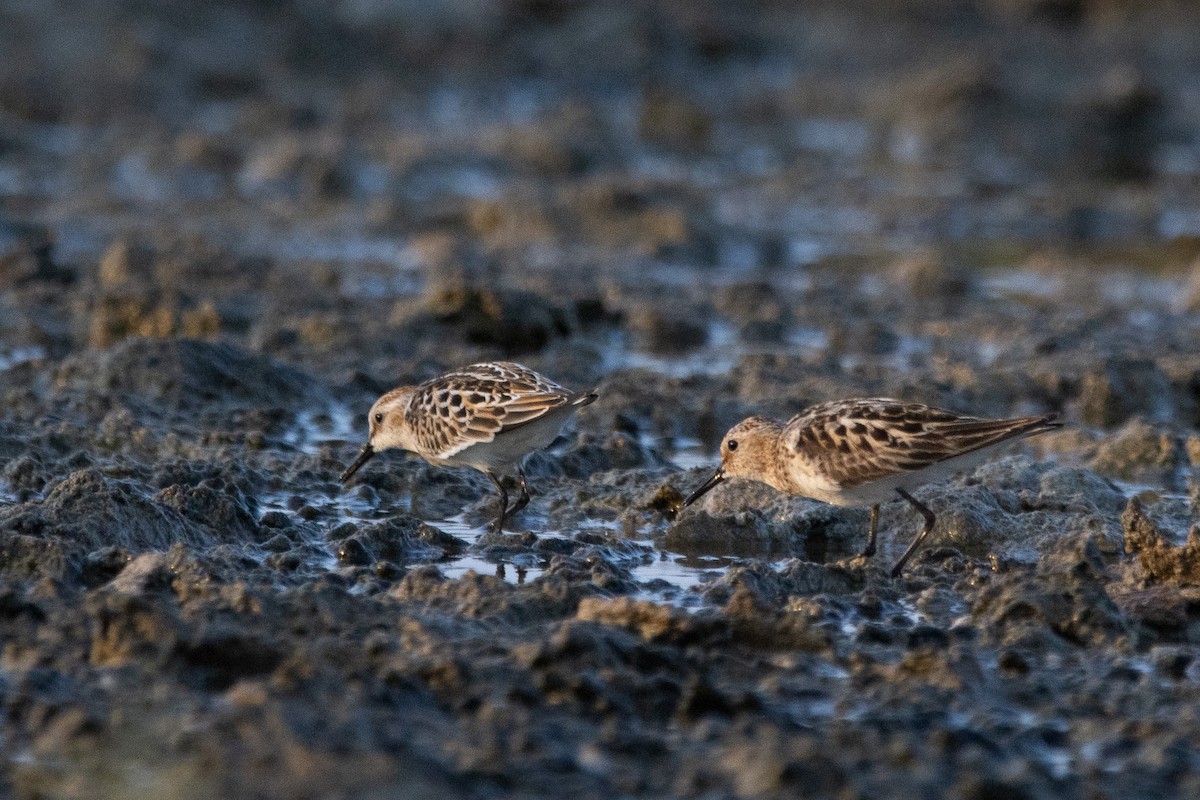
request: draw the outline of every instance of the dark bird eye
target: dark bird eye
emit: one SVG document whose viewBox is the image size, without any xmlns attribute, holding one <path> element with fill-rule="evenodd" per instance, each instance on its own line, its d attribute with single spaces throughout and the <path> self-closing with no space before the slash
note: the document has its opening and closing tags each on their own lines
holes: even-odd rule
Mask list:
<svg viewBox="0 0 1200 800">
<path fill-rule="evenodd" d="M 374 419 L 377 424 L 382 423 L 384 415 L 380 411 L 374 415 Z"/>
<path fill-rule="evenodd" d="M 737 440 L 731 440 L 733 439 L 727 441 L 727 449 L 730 451 L 735 451 L 738 446 Z"/>
</svg>

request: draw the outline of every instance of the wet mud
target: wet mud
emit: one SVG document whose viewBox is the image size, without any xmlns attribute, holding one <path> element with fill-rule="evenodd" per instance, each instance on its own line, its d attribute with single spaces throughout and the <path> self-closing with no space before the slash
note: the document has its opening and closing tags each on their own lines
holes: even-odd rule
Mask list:
<svg viewBox="0 0 1200 800">
<path fill-rule="evenodd" d="M 1200 794 L 1200 127 L 1190 5 L 1162 2 L 778 3 L 566 2 L 181 5 L 166 2 L 82 4 L 69 19 L 38 3 L 0 8 L 0 214 L 0 797 L 724 797 L 1166 798 Z M 975 470 L 915 493 L 939 518 L 933 534 L 898 580 L 886 572 L 920 526 L 904 502 L 882 507 L 879 555 L 865 560 L 866 509 L 839 509 L 731 480 L 680 512 L 680 500 L 710 475 L 722 432 L 750 413 L 788 417 L 811 403 L 856 395 L 894 395 L 988 417 L 1060 411 L 1065 428 L 1015 446 Z M 600 396 L 555 443 L 526 462 L 534 499 L 503 534 L 487 532 L 496 499 L 487 478 L 387 451 L 341 486 L 377 394 L 468 362 L 514 358 L 573 388 L 599 387 Z"/>
</svg>

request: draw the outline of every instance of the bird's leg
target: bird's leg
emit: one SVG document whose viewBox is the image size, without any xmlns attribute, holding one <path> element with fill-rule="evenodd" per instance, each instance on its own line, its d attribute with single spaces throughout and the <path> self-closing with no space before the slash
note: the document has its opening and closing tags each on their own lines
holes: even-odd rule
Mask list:
<svg viewBox="0 0 1200 800">
<path fill-rule="evenodd" d="M 880 504 L 876 504 L 871 507 L 867 542 L 860 555 L 865 558 L 870 558 L 875 554 L 877 541 L 877 530 Z"/>
<path fill-rule="evenodd" d="M 507 515 L 509 518 L 526 507 L 530 500 L 530 495 L 527 487 L 526 478 L 522 468 L 518 468 L 520 495 L 514 504 L 508 511 Z"/>
<path fill-rule="evenodd" d="M 503 530 L 504 523 L 508 515 L 508 495 L 507 491 L 500 480 L 491 471 L 485 471 L 485 473 L 495 486 L 498 493 L 498 506 L 499 512 L 497 517 L 488 527 L 495 533 L 501 533 Z"/>
<path fill-rule="evenodd" d="M 903 488 L 897 488 L 896 492 L 919 512 L 924 516 L 925 524 L 921 530 L 891 570 L 891 577 L 898 577 L 907 562 L 930 532 L 935 524 L 936 517 L 932 511 L 917 500 Z"/>
</svg>

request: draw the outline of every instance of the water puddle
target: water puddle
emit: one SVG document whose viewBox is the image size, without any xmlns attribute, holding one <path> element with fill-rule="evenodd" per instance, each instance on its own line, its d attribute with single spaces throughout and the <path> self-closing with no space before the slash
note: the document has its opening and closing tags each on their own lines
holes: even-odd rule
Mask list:
<svg viewBox="0 0 1200 800">
<path fill-rule="evenodd" d="M 721 319 L 708 323 L 706 342 L 703 346 L 689 352 L 664 354 L 637 349 L 624 332 L 616 332 L 610 336 L 602 350 L 603 367 L 606 373 L 626 369 L 644 369 L 674 378 L 686 378 L 699 375 L 708 376 L 727 375 L 746 355 L 767 354 L 783 351 L 808 355 L 822 352 L 829 347 L 829 336 L 824 330 L 811 327 L 795 327 L 785 333 L 783 342 L 779 345 L 750 343 L 740 338 L 735 327 Z"/>
<path fill-rule="evenodd" d="M 646 535 L 632 538 L 616 535 L 620 525 L 614 521 L 587 524 L 569 533 L 539 527 L 536 521 L 525 527 L 537 532 L 536 545 L 525 547 L 483 540 L 488 531 L 486 525 L 472 525 L 461 514 L 446 518 L 428 518 L 421 521 L 465 543 L 463 551 L 445 558 L 437 547 L 431 547 L 429 558 L 414 557 L 408 564 L 434 564 L 447 579 L 458 579 L 470 573 L 493 575 L 518 586 L 541 578 L 559 553 L 574 553 L 574 557 L 595 558 L 626 570 L 639 587 L 633 596 L 686 608 L 698 608 L 704 601 L 697 587 L 720 578 L 729 566 L 745 560 L 733 557 L 688 555 L 659 549 L 647 531 Z M 410 497 L 382 500 L 369 493 L 350 491 L 322 497 L 301 496 L 285 490 L 260 494 L 259 514 L 278 512 L 287 516 L 291 526 L 284 529 L 289 537 L 300 542 L 296 549 L 304 562 L 297 568 L 309 575 L 324 572 L 343 572 L 348 568 L 337 559 L 339 537 L 330 534 L 342 524 L 372 525 L 397 515 L 412 515 Z M 270 557 L 270 551 L 259 552 L 260 560 Z M 9 497 L 0 491 L 0 506 Z M 588 536 L 588 544 L 575 539 Z M 593 543 L 602 536 L 606 543 Z"/>
<path fill-rule="evenodd" d="M 644 369 L 675 378 L 684 378 L 695 375 L 719 375 L 728 373 L 735 365 L 744 352 L 733 327 L 722 321 L 713 321 L 708 326 L 706 345 L 692 352 L 675 354 L 661 354 L 644 351 L 633 347 L 625 332 L 614 332 L 602 352 L 603 364 L 606 373 L 624 369 Z"/>
<path fill-rule="evenodd" d="M 0 349 L 0 371 L 4 371 L 19 364 L 47 357 L 45 349 L 39 346 L 26 346 L 28 347 L 8 348 Z"/>
<path fill-rule="evenodd" d="M 468 553 L 438 565 L 439 569 L 447 578 L 456 579 L 472 571 L 479 574 L 493 574 L 512 583 L 522 584 L 535 579 L 543 574 L 550 560 L 533 553 L 519 553 L 504 557 L 486 558 L 476 554 L 479 539 L 487 532 L 485 527 L 474 527 L 466 523 L 460 515 L 447 520 L 425 520 L 429 524 L 468 543 Z M 552 537 L 546 536 L 539 539 Z"/>
<path fill-rule="evenodd" d="M 706 467 L 713 468 L 718 460 L 718 456 L 716 452 L 697 439 L 684 437 L 674 439 L 674 448 L 670 456 L 670 461 L 683 470 L 687 470 L 698 467 Z"/>
<path fill-rule="evenodd" d="M 308 455 L 317 455 L 324 447 L 337 446 L 349 441 L 353 442 L 361 440 L 365 434 L 366 423 L 357 417 L 346 403 L 331 403 L 321 408 L 299 412 L 295 421 L 283 435 L 283 442 L 298 451 Z"/>
</svg>

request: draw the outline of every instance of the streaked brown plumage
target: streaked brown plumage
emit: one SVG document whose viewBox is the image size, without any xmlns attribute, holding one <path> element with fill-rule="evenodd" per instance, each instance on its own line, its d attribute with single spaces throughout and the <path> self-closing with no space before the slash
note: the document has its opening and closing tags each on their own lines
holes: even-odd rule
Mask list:
<svg viewBox="0 0 1200 800">
<path fill-rule="evenodd" d="M 727 477 L 743 477 L 763 482 L 781 491 L 841 506 L 871 506 L 871 521 L 864 556 L 874 554 L 879 504 L 898 494 L 924 515 L 926 524 L 891 572 L 897 576 L 934 524 L 934 514 L 910 495 L 909 490 L 975 465 L 1000 444 L 1062 427 L 1053 414 L 1007 419 L 986 419 L 964 416 L 938 408 L 886 398 L 864 398 L 829 402 L 813 406 L 784 423 L 759 417 L 745 419 L 726 434 L 721 447 L 722 464 L 712 477 L 684 501 L 687 506 Z"/>
<path fill-rule="evenodd" d="M 501 531 L 505 521 L 528 503 L 529 496 L 521 463 L 526 455 L 549 444 L 577 409 L 593 402 L 598 395 L 595 391 L 575 393 L 532 370 L 514 362 L 484 362 L 446 373 L 413 387 L 398 387 L 379 397 L 368 414 L 369 441 L 340 478 L 344 483 L 378 451 L 398 447 L 413 452 L 436 466 L 468 466 L 486 474 L 499 491 L 500 512 L 492 527 Z M 498 476 L 515 469 L 522 495 L 508 508 L 507 493 Z"/>
</svg>

